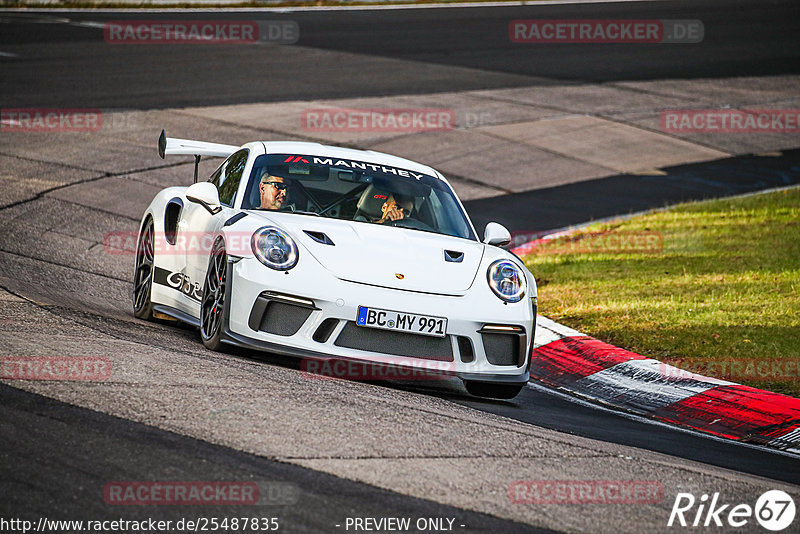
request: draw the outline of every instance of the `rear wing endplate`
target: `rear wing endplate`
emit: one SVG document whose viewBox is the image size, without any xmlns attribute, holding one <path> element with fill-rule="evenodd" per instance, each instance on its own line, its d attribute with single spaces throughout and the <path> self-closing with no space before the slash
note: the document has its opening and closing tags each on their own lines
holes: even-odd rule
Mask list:
<svg viewBox="0 0 800 534">
<path fill-rule="evenodd" d="M 165 130 L 162 129 L 158 142 L 158 152 L 160 157 L 164 159 L 166 155 L 191 155 L 195 157 L 195 163 L 194 182 L 197 183 L 198 167 L 201 156 L 228 157 L 240 148 L 237 146 L 166 137 Z"/>
</svg>

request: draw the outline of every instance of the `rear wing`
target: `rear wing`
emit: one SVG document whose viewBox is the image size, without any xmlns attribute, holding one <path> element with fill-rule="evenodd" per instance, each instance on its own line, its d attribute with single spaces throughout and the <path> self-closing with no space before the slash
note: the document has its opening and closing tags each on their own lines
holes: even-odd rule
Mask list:
<svg viewBox="0 0 800 534">
<path fill-rule="evenodd" d="M 166 155 L 193 155 L 195 158 L 195 163 L 194 182 L 197 183 L 198 167 L 201 156 L 221 157 L 226 158 L 238 150 L 237 146 L 206 142 L 166 137 L 165 130 L 162 129 L 158 142 L 158 152 L 160 157 L 164 159 Z"/>
<path fill-rule="evenodd" d="M 240 147 L 229 145 L 166 137 L 165 130 L 162 130 L 158 143 L 158 149 L 160 157 L 164 159 L 166 155 L 186 155 L 227 157 L 234 153 Z"/>
</svg>

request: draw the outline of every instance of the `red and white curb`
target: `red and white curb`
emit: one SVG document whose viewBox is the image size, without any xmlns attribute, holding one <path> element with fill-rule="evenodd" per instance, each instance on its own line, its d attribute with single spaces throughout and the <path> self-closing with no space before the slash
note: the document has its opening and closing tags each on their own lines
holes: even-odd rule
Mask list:
<svg viewBox="0 0 800 534">
<path fill-rule="evenodd" d="M 600 341 L 538 315 L 531 366 L 531 378 L 548 386 L 617 409 L 734 440 L 767 446 L 800 454 L 800 399 L 726 381 L 691 373 Z"/>
</svg>

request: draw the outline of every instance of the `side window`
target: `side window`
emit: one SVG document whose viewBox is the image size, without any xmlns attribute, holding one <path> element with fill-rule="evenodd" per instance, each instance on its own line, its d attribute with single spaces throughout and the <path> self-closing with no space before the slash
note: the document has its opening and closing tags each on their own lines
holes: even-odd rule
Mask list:
<svg viewBox="0 0 800 534">
<path fill-rule="evenodd" d="M 217 186 L 219 193 L 221 205 L 232 206 L 245 167 L 247 162 L 249 151 L 245 149 L 237 152 L 232 155 L 213 173 L 209 179 L 210 182 Z"/>
<path fill-rule="evenodd" d="M 213 174 L 209 177 L 208 182 L 212 183 L 219 188 L 220 182 L 220 178 L 227 162 L 227 161 L 221 165 L 217 169 Z"/>
</svg>

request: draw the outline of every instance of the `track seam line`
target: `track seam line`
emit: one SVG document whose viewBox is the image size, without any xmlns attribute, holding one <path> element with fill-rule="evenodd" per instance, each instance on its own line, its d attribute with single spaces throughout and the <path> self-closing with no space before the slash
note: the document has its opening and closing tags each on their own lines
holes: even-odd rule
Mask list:
<svg viewBox="0 0 800 534">
<path fill-rule="evenodd" d="M 320 460 L 353 461 L 370 460 L 458 460 L 463 459 L 467 460 L 480 459 L 516 459 L 520 460 L 537 459 L 564 459 L 564 456 L 550 455 L 524 455 L 520 456 L 506 455 L 471 455 L 451 456 L 447 455 L 413 456 L 356 456 L 352 457 L 342 456 L 328 456 L 312 457 L 282 456 L 278 457 L 287 461 Z M 605 458 L 611 455 L 591 455 L 589 456 L 571 456 L 567 459 Z"/>
<path fill-rule="evenodd" d="M 364 150 L 372 150 L 377 145 L 409 137 L 417 134 L 415 133 L 403 134 L 382 139 L 377 138 L 359 143 L 353 142 L 336 142 L 336 146 Z M 247 126 L 256 131 L 281 136 L 285 136 L 289 135 L 307 141 L 327 145 L 333 142 L 329 139 L 304 135 L 299 135 L 295 133 L 288 134 L 284 131 L 272 129 Z M 451 179 L 460 180 L 475 185 L 509 194 L 514 194 L 513 190 L 498 187 L 479 180 L 465 177 L 448 173 L 446 177 L 449 181 Z M 177 110 L 176 113 L 182 113 L 193 118 L 203 118 L 211 121 L 230 126 L 240 126 L 239 124 L 216 118 L 210 118 L 204 115 L 199 115 L 190 113 L 183 110 Z M 333 101 L 345 100 L 346 99 L 337 99 Z"/>
<path fill-rule="evenodd" d="M 669 133 L 646 126 L 625 122 L 617 118 L 604 114 L 597 114 L 597 117 L 612 123 L 637 129 L 655 134 L 666 138 L 671 139 L 725 154 L 723 156 L 703 161 L 715 161 L 721 159 L 725 159 L 738 156 L 736 154 L 705 143 L 684 138 L 676 134 Z M 686 162 L 675 165 L 669 165 L 669 167 L 680 165 L 685 165 L 699 162 Z M 664 110 L 657 112 L 660 115 Z"/>
<path fill-rule="evenodd" d="M 327 139 L 293 133 L 289 134 L 285 131 L 248 125 L 246 127 L 260 133 L 266 133 L 274 135 L 287 136 L 291 136 L 309 142 L 313 142 L 323 144 L 331 143 Z M 218 123 L 223 125 L 241 128 L 241 124 L 213 117 L 209 117 L 205 115 L 192 113 L 186 109 L 172 109 L 171 111 L 177 114 L 181 114 L 194 119 L 203 119 Z M 337 143 L 338 146 L 343 146 L 351 148 L 358 148 L 358 145 L 351 143 Z M 220 107 L 223 106 L 204 106 L 200 107 L 189 108 L 191 109 L 204 109 Z M 306 102 L 304 101 L 288 101 L 291 102 Z M 242 104 L 245 106 L 249 104 Z"/>
<path fill-rule="evenodd" d="M 55 198 L 55 200 L 84 208 L 93 211 L 132 221 L 137 224 L 137 230 L 141 219 L 128 216 L 93 206 L 86 205 L 75 201 L 62 198 Z M 97 245 L 102 245 L 104 242 L 93 242 L 93 247 Z M 81 239 L 76 236 L 68 236 L 71 237 Z M 139 183 L 143 182 L 137 181 Z"/>
<path fill-rule="evenodd" d="M 124 342 L 181 354 L 195 357 L 208 361 L 217 361 L 210 357 L 206 357 L 205 354 L 173 347 L 167 347 L 135 340 L 127 339 L 106 331 L 96 326 L 84 323 L 74 316 L 76 313 L 86 315 L 104 320 L 114 320 L 98 314 L 87 312 L 78 312 L 72 309 L 56 305 L 45 305 L 37 302 L 21 294 L 14 291 L 0 283 L 0 289 L 32 305 L 41 310 L 61 319 L 89 329 L 116 340 Z M 128 324 L 145 327 L 145 325 L 138 325 L 135 321 Z M 58 311 L 67 312 L 64 314 L 57 313 Z"/>
<path fill-rule="evenodd" d="M 520 106 L 558 111 L 570 115 L 584 115 L 598 118 L 621 125 L 636 128 L 662 136 L 726 154 L 726 157 L 734 157 L 738 154 L 699 140 L 691 140 L 678 135 L 641 125 L 628 123 L 612 115 L 617 114 L 630 113 L 653 114 L 657 115 L 669 108 L 660 108 L 631 112 L 621 109 L 592 113 L 577 111 L 550 105 L 516 101 L 511 99 L 487 95 L 475 95 L 476 97 L 491 101 L 507 103 Z M 659 96 L 669 98 L 679 98 L 675 96 L 646 89 L 632 88 L 618 85 L 619 82 L 604 82 L 594 84 L 588 83 L 564 84 L 571 87 L 590 86 L 603 86 L 612 87 L 619 90 L 641 94 Z M 761 103 L 735 105 L 728 104 L 713 106 L 719 108 L 730 107 L 734 109 L 744 109 Z M 549 119 L 549 116 L 531 121 L 513 121 L 492 126 L 499 126 L 510 125 Z M 788 97 L 769 101 L 764 105 L 770 105 L 774 103 L 793 102 L 792 97 Z M 553 153 L 563 157 L 565 155 L 558 153 Z"/>
<path fill-rule="evenodd" d="M 83 179 L 73 182 L 56 186 L 40 191 L 30 198 L 14 202 L 6 205 L 0 206 L 1 211 L 41 199 L 46 195 L 55 191 L 74 186 L 82 185 L 100 180 L 105 178 L 118 177 L 124 177 L 133 174 L 137 174 L 153 170 L 187 165 L 193 162 L 178 162 L 173 163 L 131 170 L 132 171 L 116 172 L 107 171 L 102 175 Z M 79 170 L 90 171 L 90 169 L 84 169 L 66 164 L 55 163 L 42 160 L 38 160 L 21 156 L 0 153 L 0 156 L 6 156 L 33 162 L 50 164 Z M 94 172 L 104 172 L 102 171 L 91 171 Z"/>
<path fill-rule="evenodd" d="M 98 273 L 92 271 L 82 270 L 77 267 L 67 265 L 44 259 L 34 257 L 10 251 L 4 249 L 0 249 L 0 253 L 8 254 L 20 258 L 41 262 L 46 264 L 73 270 L 83 273 L 98 276 L 104 278 L 126 283 L 130 283 L 130 280 L 115 277 L 110 275 Z M 0 284 L 0 289 L 4 289 L 10 293 L 12 293 L 8 289 L 1 285 Z"/>
<path fill-rule="evenodd" d="M 108 172 L 103 170 L 79 166 L 62 162 L 58 162 L 35 158 L 16 154 L 12 154 L 4 152 L 0 152 L 0 156 L 4 156 L 37 163 L 40 163 L 69 168 L 74 170 L 78 170 L 90 172 Z"/>
<path fill-rule="evenodd" d="M 589 178 L 592 180 L 600 179 L 615 176 L 619 174 L 628 174 L 628 173 L 596 163 L 575 157 L 574 155 L 570 155 L 554 151 L 550 149 L 541 146 L 531 145 L 494 134 L 490 132 L 482 131 L 483 134 L 496 139 L 504 141 L 509 144 L 529 148 L 533 148 L 552 155 L 584 164 L 593 166 L 607 171 L 611 174 Z M 572 114 L 575 115 L 587 115 L 585 114 Z"/>
<path fill-rule="evenodd" d="M 512 194 L 516 193 L 515 191 L 501 187 L 495 186 L 479 180 L 459 175 L 448 173 L 446 177 L 448 181 L 452 181 L 459 182 L 459 181 L 468 183 L 472 185 L 479 186 L 484 188 L 493 190 L 507 194 Z"/>
</svg>

